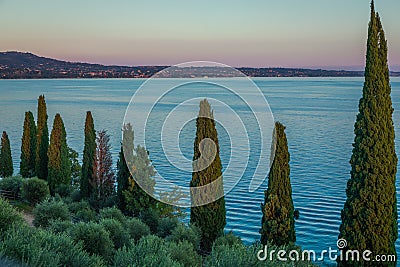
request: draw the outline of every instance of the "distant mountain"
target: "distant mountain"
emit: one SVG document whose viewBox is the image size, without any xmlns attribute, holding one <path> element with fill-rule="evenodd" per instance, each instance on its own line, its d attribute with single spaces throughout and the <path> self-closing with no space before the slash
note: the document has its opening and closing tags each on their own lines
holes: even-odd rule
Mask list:
<svg viewBox="0 0 400 267">
<path fill-rule="evenodd" d="M 121 66 L 107 66 L 99 64 L 95 64 L 75 62 L 69 62 L 38 56 L 31 53 L 13 52 L 0 52 L 0 79 L 18 79 L 41 78 L 130 78 L 149 77 L 167 67 L 168 66 L 139 66 L 135 67 Z"/>
<path fill-rule="evenodd" d="M 38 56 L 31 53 L 13 52 L 0 52 L 0 79 L 64 78 L 148 78 L 169 66 L 109 66 L 98 64 L 94 64 L 74 62 L 69 62 Z M 327 70 L 317 69 L 283 68 L 252 68 L 244 67 L 237 69 L 250 77 L 360 77 L 364 75 L 362 71 Z M 232 77 L 232 73 L 223 68 L 195 67 L 191 67 L 189 71 L 185 71 L 183 77 Z M 391 76 L 400 76 L 400 72 L 392 72 Z M 168 72 L 162 77 L 169 77 Z"/>
</svg>

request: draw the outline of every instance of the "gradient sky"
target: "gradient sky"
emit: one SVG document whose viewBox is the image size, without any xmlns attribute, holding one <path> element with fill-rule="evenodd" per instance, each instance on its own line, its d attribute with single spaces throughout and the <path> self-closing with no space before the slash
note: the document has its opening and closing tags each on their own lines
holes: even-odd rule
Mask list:
<svg viewBox="0 0 400 267">
<path fill-rule="evenodd" d="M 364 65 L 367 28 L 369 17 L 369 0 L 253 0 L 249 1 L 225 0 L 167 0 L 151 1 L 119 0 L 0 0 L 0 51 L 28 51 L 39 55 L 72 61 L 80 61 L 107 64 L 132 65 L 167 65 L 196 60 L 204 60 L 215 61 L 234 66 L 328 67 L 343 67 L 350 68 Z M 376 0 L 376 9 L 380 13 L 389 43 L 389 61 L 392 66 L 400 66 L 400 0 Z"/>
</svg>

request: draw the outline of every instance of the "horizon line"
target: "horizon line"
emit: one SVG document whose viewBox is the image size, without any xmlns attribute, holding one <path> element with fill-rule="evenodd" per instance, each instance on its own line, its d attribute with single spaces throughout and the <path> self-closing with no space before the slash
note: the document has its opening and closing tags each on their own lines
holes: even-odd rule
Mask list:
<svg viewBox="0 0 400 267">
<path fill-rule="evenodd" d="M 238 66 L 231 66 L 221 62 L 205 60 L 188 60 L 187 62 L 192 62 L 199 61 L 220 63 L 227 66 L 238 69 L 243 68 L 266 69 L 280 69 L 278 68 L 287 69 L 301 69 L 335 71 L 352 71 L 356 72 L 365 71 L 365 65 L 357 65 L 335 66 L 273 66 L 250 66 L 246 65 Z M 76 61 L 65 58 L 52 57 L 29 51 L 8 50 L 6 51 L 0 51 L 0 54 L 9 53 L 16 53 L 29 54 L 43 58 L 77 64 L 78 63 L 84 64 L 99 65 L 110 67 L 114 66 L 117 67 L 169 67 L 178 65 L 186 62 L 183 62 L 175 64 L 147 64 L 131 65 L 114 63 L 108 64 L 90 61 L 80 60 L 82 61 Z M 389 70 L 392 72 L 400 72 L 400 64 L 396 64 L 392 65 L 389 65 Z M 393 68 L 395 70 L 390 70 Z"/>
</svg>

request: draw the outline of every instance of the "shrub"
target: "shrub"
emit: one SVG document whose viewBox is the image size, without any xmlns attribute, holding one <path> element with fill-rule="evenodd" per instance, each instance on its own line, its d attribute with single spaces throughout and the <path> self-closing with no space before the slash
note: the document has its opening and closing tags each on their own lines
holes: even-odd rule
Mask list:
<svg viewBox="0 0 400 267">
<path fill-rule="evenodd" d="M 48 225 L 47 230 L 57 234 L 60 233 L 68 233 L 68 232 L 71 228 L 73 225 L 71 221 L 55 220 L 53 220 L 49 222 L 49 227 Z"/>
<path fill-rule="evenodd" d="M 71 218 L 68 209 L 67 205 L 60 201 L 50 201 L 48 202 L 44 202 L 40 204 L 37 205 L 33 211 L 35 218 L 33 222 L 34 226 L 39 227 L 48 227 L 51 220 L 59 220 L 70 221 Z"/>
<path fill-rule="evenodd" d="M 82 197 L 81 198 L 81 194 L 79 190 L 73 190 L 71 193 L 70 197 L 71 197 L 72 202 L 77 202 L 81 201 Z"/>
<path fill-rule="evenodd" d="M 97 257 L 88 255 L 82 248 L 81 244 L 74 243 L 72 239 L 65 235 L 60 235 L 34 228 L 23 226 L 25 227 L 11 228 L 6 234 L 6 238 L 0 242 L 0 254 L 12 259 L 17 260 L 31 267 L 42 266 L 77 266 L 88 267 L 105 266 L 101 259 Z"/>
<path fill-rule="evenodd" d="M 83 201 L 69 203 L 68 206 L 69 211 L 74 214 L 76 214 L 78 211 L 86 209 L 91 209 L 90 205 L 87 201 L 81 200 Z"/>
<path fill-rule="evenodd" d="M 96 213 L 92 208 L 91 210 L 90 204 L 86 201 L 83 201 L 79 202 L 73 202 L 68 205 L 68 208 L 73 215 L 77 220 L 85 222 L 96 221 L 97 218 Z"/>
<path fill-rule="evenodd" d="M 144 223 L 138 219 L 136 218 L 132 218 L 126 221 L 126 228 L 130 237 L 131 238 L 136 241 L 137 241 L 144 236 L 150 235 L 150 228 Z"/>
<path fill-rule="evenodd" d="M 243 244 L 240 237 L 235 236 L 232 232 L 229 232 L 229 233 L 222 236 L 216 239 L 214 243 L 214 246 L 220 246 L 222 245 L 233 246 L 237 244 Z"/>
<path fill-rule="evenodd" d="M 19 176 L 14 176 L 16 177 L 7 177 L 0 180 L 0 190 L 9 191 L 12 195 L 16 196 L 20 195 L 20 189 L 23 182 L 23 178 Z"/>
<path fill-rule="evenodd" d="M 114 266 L 136 266 L 159 267 L 179 267 L 184 265 L 173 260 L 165 240 L 162 239 L 156 236 L 147 236 L 139 240 L 139 242 L 130 249 L 124 248 L 117 251 L 114 260 Z"/>
<path fill-rule="evenodd" d="M 109 232 L 111 240 L 113 241 L 115 250 L 116 249 L 118 249 L 124 246 L 129 246 L 129 242 L 130 242 L 128 234 L 126 230 L 125 230 L 120 222 L 114 219 L 104 219 L 100 221 L 100 225 L 101 225 Z"/>
<path fill-rule="evenodd" d="M 13 225 L 21 225 L 24 221 L 20 213 L 5 200 L 2 198 L 0 198 L 0 235 L 1 235 L 6 231 Z"/>
<path fill-rule="evenodd" d="M 278 266 L 283 267 L 290 267 L 295 265 L 299 267 L 314 266 L 311 262 L 303 261 L 298 261 L 294 262 L 289 260 L 287 261 L 279 261 L 276 256 L 272 261 L 269 259 L 269 255 L 267 255 L 267 260 L 263 261 L 258 260 L 257 256 L 257 252 L 264 248 L 261 244 L 257 243 L 250 246 L 247 246 L 243 244 L 226 245 L 214 246 L 210 255 L 205 259 L 204 266 L 207 267 L 212 267 L 216 266 L 220 267 L 241 266 L 252 266 L 259 267 L 263 266 L 270 267 L 274 267 Z M 272 246 L 268 247 L 268 251 L 278 251 L 282 250 L 286 251 L 297 250 L 301 254 L 300 248 L 293 246 L 284 246 L 280 247 Z"/>
<path fill-rule="evenodd" d="M 249 247 L 241 244 L 237 244 L 232 246 L 228 245 L 223 245 L 214 247 L 211 253 L 205 260 L 205 266 L 217 266 L 221 267 L 240 266 L 262 266 L 262 262 L 258 260 L 257 256 L 257 251 L 253 247 Z"/>
<path fill-rule="evenodd" d="M 104 259 L 109 260 L 113 253 L 113 243 L 108 232 L 104 228 L 104 227 L 100 225 L 93 222 L 85 223 L 81 223 L 74 224 L 69 232 L 72 238 L 77 242 L 82 241 L 84 250 L 88 252 L 91 255 L 99 255 Z"/>
<path fill-rule="evenodd" d="M 110 196 L 104 196 L 104 197 L 99 199 L 95 194 L 92 194 L 88 200 L 92 208 L 96 210 L 97 211 L 106 208 L 110 208 L 116 205 L 116 197 L 112 195 Z"/>
<path fill-rule="evenodd" d="M 160 217 L 158 212 L 156 210 L 152 209 L 148 209 L 146 210 L 145 210 L 140 213 L 140 217 L 141 221 L 148 225 L 152 234 L 156 234 L 159 222 Z"/>
<path fill-rule="evenodd" d="M 64 184 L 60 184 L 55 187 L 55 193 L 64 198 L 70 196 L 73 190 L 73 187 L 70 185 Z"/>
<path fill-rule="evenodd" d="M 21 188 L 21 197 L 25 200 L 34 205 L 45 200 L 49 195 L 49 188 L 47 182 L 38 178 L 34 178 L 24 179 Z"/>
<path fill-rule="evenodd" d="M 164 238 L 170 235 L 174 229 L 178 226 L 179 222 L 177 218 L 171 218 L 167 217 L 160 220 L 159 221 L 157 229 L 157 235 L 163 238 Z"/>
<path fill-rule="evenodd" d="M 107 207 L 109 208 L 104 208 L 100 210 L 100 219 L 114 219 L 118 221 L 122 224 L 125 224 L 126 220 L 126 218 L 118 208 L 114 207 Z"/>
<path fill-rule="evenodd" d="M 179 224 L 166 239 L 169 241 L 173 241 L 177 243 L 185 240 L 192 244 L 194 249 L 198 250 L 199 249 L 201 236 L 200 231 L 197 227 L 193 226 L 193 225 L 188 227 L 182 224 Z"/>
<path fill-rule="evenodd" d="M 171 258 L 185 266 L 189 267 L 202 266 L 202 258 L 195 250 L 192 244 L 185 240 L 183 241 L 178 243 L 172 242 L 168 242 L 168 248 L 170 255 Z"/>
</svg>

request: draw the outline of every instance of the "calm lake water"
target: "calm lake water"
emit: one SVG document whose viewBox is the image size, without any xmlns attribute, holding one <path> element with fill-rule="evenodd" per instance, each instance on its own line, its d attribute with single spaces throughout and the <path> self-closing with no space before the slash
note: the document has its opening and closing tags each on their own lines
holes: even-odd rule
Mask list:
<svg viewBox="0 0 400 267">
<path fill-rule="evenodd" d="M 341 210 L 345 200 L 345 191 L 350 169 L 349 161 L 352 149 L 354 123 L 363 84 L 363 78 L 257 78 L 253 80 L 261 89 L 268 101 L 275 119 L 285 123 L 291 157 L 291 180 L 295 207 L 300 210 L 300 218 L 296 223 L 297 243 L 306 249 L 322 250 L 336 247 Z M 36 115 L 37 96 L 45 93 L 48 110 L 50 130 L 55 113 L 59 112 L 64 119 L 69 146 L 82 154 L 83 148 L 83 130 L 86 111 L 91 110 L 95 120 L 96 130 L 106 129 L 111 136 L 113 159 L 115 164 L 120 147 L 121 127 L 126 109 L 133 94 L 145 80 L 139 79 L 109 79 L 91 80 L 77 79 L 75 80 L 0 80 L 0 129 L 8 132 L 11 143 L 15 172 L 18 173 L 24 112 L 30 110 Z M 267 181 L 255 192 L 248 192 L 249 181 L 245 178 L 251 174 L 254 154 L 251 152 L 248 167 L 245 171 L 243 180 L 226 196 L 227 216 L 226 231 L 232 231 L 248 243 L 259 239 L 259 232 L 261 217 L 260 204 L 263 200 Z M 221 91 L 210 91 L 198 85 L 170 96 L 155 112 L 156 115 L 172 108 L 186 98 L 189 99 L 195 96 L 229 99 L 228 93 Z M 166 162 L 159 144 L 150 142 L 147 146 L 152 160 L 158 171 L 183 184 L 188 184 L 191 178 L 190 174 L 175 169 Z M 190 159 L 192 155 L 195 132 L 195 122 L 191 121 L 182 129 L 179 139 L 179 145 L 183 155 Z M 392 78 L 392 98 L 395 110 L 394 117 L 396 132 L 396 148 L 399 155 L 400 133 L 400 78 Z M 218 124 L 222 163 L 225 169 L 228 163 L 235 167 L 235 162 L 230 162 L 232 151 L 228 133 Z M 258 140 L 255 132 L 253 142 L 256 148 Z M 155 137 L 160 134 L 155 126 L 153 133 Z M 193 106 L 193 112 L 198 113 L 198 106 Z M 233 109 L 241 109 L 232 101 Z M 252 126 L 247 129 L 252 136 Z M 396 248 L 400 254 L 399 241 Z M 269 162 L 265 162 L 265 168 L 269 167 Z M 215 119 L 222 114 L 215 113 Z"/>
</svg>

